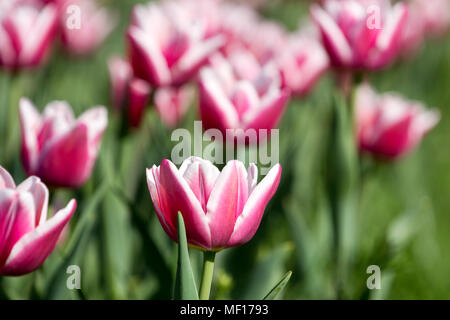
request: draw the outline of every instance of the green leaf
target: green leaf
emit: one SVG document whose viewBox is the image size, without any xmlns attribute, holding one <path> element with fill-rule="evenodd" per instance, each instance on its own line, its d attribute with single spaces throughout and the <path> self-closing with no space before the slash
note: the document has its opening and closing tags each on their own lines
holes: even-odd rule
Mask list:
<svg viewBox="0 0 450 320">
<path fill-rule="evenodd" d="M 186 234 L 185 229 L 184 221 L 181 213 L 178 213 L 178 259 L 177 270 L 174 293 L 174 300 L 197 300 L 199 299 L 197 290 L 193 274 L 189 257 Z"/>
<path fill-rule="evenodd" d="M 289 281 L 292 274 L 292 271 L 288 271 L 283 277 L 269 292 L 263 299 L 264 300 L 275 300 L 276 298 L 279 294 L 285 287 Z"/>
</svg>

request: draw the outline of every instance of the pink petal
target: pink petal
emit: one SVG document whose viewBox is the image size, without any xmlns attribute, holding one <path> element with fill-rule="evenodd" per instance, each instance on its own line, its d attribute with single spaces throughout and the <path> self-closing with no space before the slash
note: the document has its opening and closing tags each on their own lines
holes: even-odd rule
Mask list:
<svg viewBox="0 0 450 320">
<path fill-rule="evenodd" d="M 247 129 L 251 128 L 257 130 L 262 129 L 266 129 L 268 130 L 276 128 L 287 106 L 287 102 L 289 98 L 289 93 L 287 90 L 283 90 L 280 92 L 274 92 L 268 99 L 266 103 L 259 108 L 254 109 L 250 112 L 246 114 L 244 120 L 245 128 Z"/>
<path fill-rule="evenodd" d="M 96 158 L 91 157 L 89 148 L 88 129 L 87 124 L 80 123 L 66 134 L 60 137 L 51 144 L 47 144 L 40 154 L 39 163 L 37 174 L 42 180 L 48 184 L 56 186 L 73 187 L 81 186 L 89 176 Z"/>
<path fill-rule="evenodd" d="M 210 68 L 207 68 L 201 71 L 199 85 L 199 100 L 201 117 L 206 129 L 215 128 L 222 130 L 226 130 L 228 128 L 235 128 L 239 122 L 239 119 L 236 110 L 226 95 L 219 81 Z"/>
<path fill-rule="evenodd" d="M 7 192 L 2 192 L 2 196 L 7 196 L 3 199 L 1 207 L 3 211 L 1 212 L 3 217 L 0 222 L 2 231 L 2 239 L 0 239 L 0 247 L 2 250 L 0 257 L 0 267 L 4 263 L 10 253 L 11 250 L 16 243 L 23 236 L 35 228 L 35 207 L 32 195 L 27 192 L 11 192 L 11 190 L 6 190 Z"/>
<path fill-rule="evenodd" d="M 53 250 L 62 231 L 69 221 L 75 211 L 76 205 L 76 201 L 72 199 L 65 208 L 57 212 L 53 217 L 24 236 L 15 244 L 5 264 L 0 270 L 0 274 L 5 275 L 20 275 L 31 272 L 40 267 L 45 260 Z"/>
<path fill-rule="evenodd" d="M 193 244 L 205 248 L 211 248 L 211 236 L 205 213 L 202 209 L 200 203 L 190 188 L 186 180 L 181 175 L 173 163 L 168 160 L 163 159 L 160 166 L 160 176 L 161 188 L 164 190 L 169 212 L 166 216 L 170 216 L 173 224 L 176 225 L 177 212 L 181 212 L 185 222 L 188 241 Z"/>
<path fill-rule="evenodd" d="M 154 86 L 159 86 L 169 84 L 171 81 L 171 76 L 170 71 L 162 53 L 155 42 L 155 40 L 142 30 L 136 27 L 132 26 L 127 33 L 130 44 L 130 48 L 131 62 L 135 75 L 147 80 Z"/>
<path fill-rule="evenodd" d="M 241 213 L 248 198 L 248 187 L 247 172 L 242 162 L 234 160 L 228 162 L 220 174 L 211 192 L 207 205 L 207 215 L 211 232 L 211 247 L 216 249 L 226 247 L 234 228 L 236 220 Z"/>
<path fill-rule="evenodd" d="M 108 66 L 110 78 L 111 88 L 111 93 L 113 105 L 116 109 L 122 109 L 127 93 L 128 83 L 132 76 L 132 69 L 128 62 L 124 58 L 114 57 L 108 60 Z"/>
<path fill-rule="evenodd" d="M 48 204 L 49 196 L 49 192 L 46 186 L 42 183 L 38 177 L 32 176 L 27 179 L 20 184 L 17 188 L 18 191 L 23 192 L 29 192 L 33 197 L 36 213 L 35 223 L 35 227 L 45 222 L 47 218 Z"/>
<path fill-rule="evenodd" d="M 7 188 L 11 189 L 15 189 L 15 183 L 12 177 L 7 170 L 0 166 L 0 190 Z"/>
<path fill-rule="evenodd" d="M 353 57 L 353 53 L 351 48 L 345 36 L 339 27 L 330 15 L 326 12 L 317 4 L 313 4 L 311 7 L 311 13 L 312 17 L 316 23 L 319 27 L 321 31 L 325 46 L 326 46 L 331 57 L 337 64 L 342 65 L 349 65 L 352 61 Z"/>
<path fill-rule="evenodd" d="M 38 135 L 42 125 L 42 119 L 40 115 L 31 102 L 31 101 L 25 98 L 21 98 L 19 104 L 19 113 L 21 129 L 22 141 L 21 152 L 22 160 L 25 171 L 29 173 L 34 171 L 36 167 L 38 159 L 39 149 Z"/>
<path fill-rule="evenodd" d="M 78 124 L 82 123 L 85 124 L 88 129 L 88 136 L 89 142 L 95 154 L 97 150 L 104 132 L 106 129 L 108 122 L 108 113 L 106 108 L 102 106 L 97 106 L 87 110 L 82 114 L 81 114 L 77 121 Z"/>
<path fill-rule="evenodd" d="M 145 81 L 137 78 L 132 80 L 129 86 L 128 113 L 128 120 L 131 126 L 136 127 L 140 125 L 145 109 L 147 106 L 151 91 L 151 86 Z"/>
<path fill-rule="evenodd" d="M 154 205 L 157 216 L 163 228 L 166 233 L 172 240 L 177 241 L 177 226 L 173 224 L 175 223 L 175 218 L 170 216 L 170 214 L 167 203 L 167 197 L 163 188 L 161 188 L 160 178 L 160 172 L 159 167 L 154 166 L 150 169 L 146 169 L 147 183 L 152 201 Z"/>
<path fill-rule="evenodd" d="M 219 176 L 220 172 L 211 162 L 197 157 L 189 157 L 188 159 L 184 160 L 179 170 L 179 172 L 187 182 L 189 186 L 199 201 L 201 205 L 204 212 L 207 212 L 206 207 L 212 190 L 216 182 L 217 177 Z"/>
<path fill-rule="evenodd" d="M 170 127 L 176 127 L 180 122 L 186 113 L 191 102 L 192 102 L 193 92 L 191 87 L 187 86 L 183 86 L 179 88 L 169 87 L 164 87 L 158 88 L 155 94 L 154 100 L 155 106 L 161 118 L 166 125 Z"/>
<path fill-rule="evenodd" d="M 281 175 L 281 166 L 278 164 L 272 168 L 264 179 L 257 185 L 249 196 L 249 197 L 241 215 L 237 218 L 234 230 L 228 242 L 228 246 L 236 246 L 241 245 L 249 241 L 253 237 L 257 230 L 261 221 L 265 208 L 278 187 Z"/>
</svg>

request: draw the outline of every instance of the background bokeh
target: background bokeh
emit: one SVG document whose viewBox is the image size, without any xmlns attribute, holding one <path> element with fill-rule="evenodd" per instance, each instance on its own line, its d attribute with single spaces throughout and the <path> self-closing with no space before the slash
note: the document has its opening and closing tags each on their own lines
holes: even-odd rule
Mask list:
<svg viewBox="0 0 450 320">
<path fill-rule="evenodd" d="M 333 253 L 335 249 L 329 208 L 323 182 L 327 171 L 330 112 L 335 89 L 331 72 L 326 74 L 308 97 L 291 101 L 280 127 L 280 161 L 283 171 L 280 187 L 267 209 L 260 228 L 253 240 L 243 246 L 218 254 L 212 296 L 216 298 L 260 298 L 261 293 L 271 288 L 288 269 L 294 273 L 283 297 L 289 299 L 381 298 L 388 299 L 450 299 L 450 154 L 449 149 L 450 127 L 450 37 L 427 41 L 416 55 L 370 77 L 378 92 L 397 91 L 411 99 L 418 100 L 441 111 L 442 120 L 414 152 L 394 162 L 375 164 L 365 157 L 360 160 L 371 165 L 359 188 L 361 200 L 356 219 L 355 253 L 346 269 L 339 269 Z M 170 299 L 175 271 L 176 248 L 163 231 L 155 215 L 145 180 L 145 168 L 160 163 L 161 158 L 169 158 L 171 149 L 170 130 L 164 127 L 154 109 L 150 106 L 142 127 L 127 135 L 119 135 L 121 120 L 110 108 L 109 124 L 93 176 L 83 188 L 77 191 L 55 190 L 51 200 L 54 207 L 66 203 L 69 198 L 76 197 L 79 205 L 65 239 L 39 271 L 19 278 L 1 278 L 0 287 L 9 298 L 140 299 Z M 12 105 L 6 119 L 0 112 L 0 133 L 7 136 L 7 144 L 0 146 L 0 162 L 19 182 L 25 178 L 19 157 L 20 133 L 16 106 L 20 97 L 29 97 L 41 109 L 51 100 L 67 100 L 78 114 L 94 105 L 111 105 L 107 61 L 112 54 L 125 55 L 124 34 L 131 8 L 137 0 L 103 1 L 120 13 L 120 23 L 102 47 L 92 56 L 80 58 L 71 57 L 58 48 L 46 66 L 33 72 L 21 73 L 12 81 L 10 75 L 0 71 L 0 110 Z M 260 10 L 265 17 L 279 21 L 292 31 L 298 24 L 308 13 L 308 1 L 271 1 Z M 80 265 L 82 272 L 82 290 L 70 291 L 65 288 L 65 267 L 70 264 Z M 382 289 L 370 291 L 366 286 L 366 267 L 373 264 L 380 265 L 382 273 Z M 193 266 L 199 280 L 201 254 L 191 249 Z M 192 121 L 197 115 L 193 105 L 183 125 L 192 129 Z"/>
</svg>

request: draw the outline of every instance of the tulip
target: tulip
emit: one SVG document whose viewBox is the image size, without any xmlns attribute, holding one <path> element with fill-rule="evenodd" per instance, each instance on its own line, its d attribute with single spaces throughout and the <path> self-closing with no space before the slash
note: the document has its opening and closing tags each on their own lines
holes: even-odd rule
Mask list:
<svg viewBox="0 0 450 320">
<path fill-rule="evenodd" d="M 426 33 L 432 35 L 441 35 L 445 33 L 449 30 L 450 26 L 450 1 L 446 0 L 413 0 L 413 4 L 417 6 L 421 13 L 425 24 Z"/>
<path fill-rule="evenodd" d="M 128 87 L 131 80 L 133 76 L 132 69 L 128 62 L 124 59 L 119 57 L 113 56 L 108 61 L 108 67 L 110 79 L 111 91 L 111 96 L 112 104 L 117 110 L 121 110 L 124 106 L 126 100 Z"/>
<path fill-rule="evenodd" d="M 132 22 L 127 33 L 129 43 L 131 64 L 135 75 L 147 81 L 154 87 L 167 86 L 180 86 L 195 77 L 199 68 L 207 62 L 207 58 L 223 44 L 223 39 L 220 35 L 206 38 L 206 29 L 197 24 L 195 20 L 174 1 L 167 1 L 159 4 L 151 3 L 147 5 L 138 5 L 133 9 Z"/>
<path fill-rule="evenodd" d="M 249 241 L 257 231 L 267 204 L 274 194 L 279 184 L 281 173 L 281 166 L 277 163 L 261 181 L 257 183 L 258 172 L 257 167 L 251 163 L 247 171 L 242 162 L 235 160 L 229 161 L 221 172 L 210 162 L 196 157 L 192 157 L 185 160 L 179 169 L 169 160 L 164 159 L 159 167 L 155 166 L 147 170 L 147 181 L 150 193 L 157 215 L 164 230 L 172 240 L 177 241 L 177 213 L 181 212 L 184 219 L 188 243 L 193 247 L 208 251 L 219 251 L 225 248 L 239 246 Z"/>
<path fill-rule="evenodd" d="M 151 91 L 151 87 L 146 81 L 139 79 L 133 79 L 130 83 L 129 87 L 128 102 L 128 118 L 129 124 L 133 127 L 139 127 L 143 117 L 146 106 L 147 107 Z"/>
<path fill-rule="evenodd" d="M 58 13 L 56 4 L 41 5 L 37 2 L 24 2 L 16 1 L 16 2 L 4 8 L 0 6 L 0 66 L 15 70 L 19 68 L 25 68 L 37 66 L 43 62 L 50 48 L 57 30 Z"/>
<path fill-rule="evenodd" d="M 76 55 L 85 55 L 93 52 L 96 48 L 100 46 L 116 25 L 116 17 L 107 9 L 98 8 L 93 0 L 66 0 L 66 1 L 63 7 L 63 13 L 61 21 L 62 41 L 63 44 L 68 51 Z M 76 19 L 75 12 L 66 12 L 69 7 L 74 6 L 79 7 L 79 25 L 71 24 L 71 15 Z"/>
<path fill-rule="evenodd" d="M 370 153 L 383 158 L 394 158 L 405 154 L 418 145 L 426 133 L 432 129 L 439 121 L 440 117 L 439 112 L 435 110 L 426 110 L 420 103 L 412 101 L 408 101 L 397 95 L 393 94 L 389 94 L 377 95 L 369 85 L 365 84 L 358 88 L 355 99 L 357 136 L 360 150 Z"/>
<path fill-rule="evenodd" d="M 26 171 L 30 175 L 35 175 L 39 177 L 47 184 L 57 187 L 77 187 L 81 185 L 89 178 L 97 157 L 103 133 L 107 125 L 107 112 L 105 107 L 95 107 L 83 113 L 79 118 L 75 119 L 72 110 L 66 102 L 56 101 L 47 105 L 41 116 L 28 99 L 22 98 L 19 104 L 19 109 L 22 137 L 22 162 Z"/>
<path fill-rule="evenodd" d="M 307 94 L 321 76 L 327 69 L 329 65 L 329 59 L 327 54 L 320 43 L 311 35 L 304 33 L 300 33 L 291 36 L 283 50 L 281 51 L 277 61 L 282 76 L 283 86 L 289 88 L 292 93 L 300 96 Z"/>
<path fill-rule="evenodd" d="M 0 275 L 7 276 L 17 276 L 29 273 L 40 267 L 53 250 L 63 229 L 68 223 L 76 208 L 76 200 L 71 200 L 66 207 L 60 210 L 47 220 L 47 213 L 49 193 L 47 188 L 37 177 L 31 176 L 16 187 L 14 181 L 8 172 L 0 165 Z"/>
<path fill-rule="evenodd" d="M 289 96 L 288 90 L 281 88 L 281 82 L 278 70 L 272 62 L 260 67 L 255 57 L 248 52 L 237 52 L 226 61 L 222 56 L 216 56 L 213 60 L 213 66 L 204 68 L 200 73 L 199 82 L 199 98 L 201 118 L 206 129 L 215 128 L 221 130 L 225 135 L 227 129 L 240 129 L 244 131 L 251 129 L 257 130 L 262 129 L 269 130 L 276 127 L 284 112 Z"/>
<path fill-rule="evenodd" d="M 324 45 L 334 66 L 339 68 L 371 70 L 383 68 L 392 62 L 398 54 L 399 50 L 398 44 L 406 24 L 408 7 L 403 1 L 391 6 L 389 0 L 325 0 L 323 8 L 316 3 L 311 6 L 312 18 L 320 29 Z"/>
<path fill-rule="evenodd" d="M 194 93 L 191 87 L 186 85 L 179 88 L 167 87 L 162 87 L 158 89 L 155 94 L 154 100 L 155 106 L 163 122 L 169 127 L 175 128 L 181 121 L 188 110 L 193 97 Z"/>
</svg>

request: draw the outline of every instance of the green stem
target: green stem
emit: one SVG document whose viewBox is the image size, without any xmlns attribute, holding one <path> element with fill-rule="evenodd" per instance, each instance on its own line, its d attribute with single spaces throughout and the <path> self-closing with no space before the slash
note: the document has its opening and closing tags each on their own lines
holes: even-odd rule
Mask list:
<svg viewBox="0 0 450 320">
<path fill-rule="evenodd" d="M 199 295 L 200 300 L 209 300 L 214 269 L 214 263 L 216 252 L 210 251 L 204 251 L 203 271 L 201 283 Z"/>
</svg>

